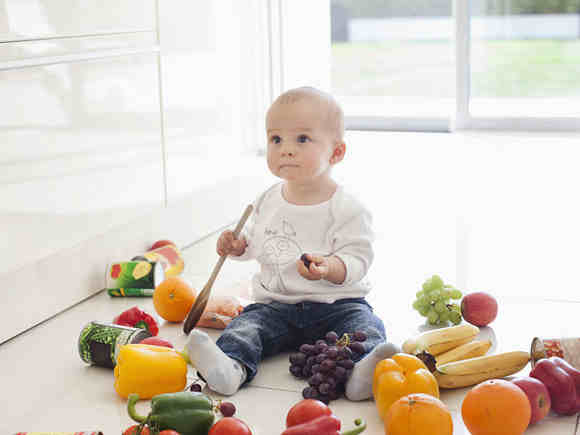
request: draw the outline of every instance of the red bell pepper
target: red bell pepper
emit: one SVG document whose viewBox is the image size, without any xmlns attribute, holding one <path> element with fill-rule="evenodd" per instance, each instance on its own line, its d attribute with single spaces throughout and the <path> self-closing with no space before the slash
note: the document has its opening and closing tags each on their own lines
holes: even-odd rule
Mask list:
<svg viewBox="0 0 580 435">
<path fill-rule="evenodd" d="M 580 411 L 580 370 L 578 370 L 561 358 L 557 357 L 551 357 L 539 360 L 532 371 L 530 372 L 530 376 L 540 380 L 545 384 L 549 392 L 551 401 L 551 407 L 557 414 L 568 415 L 572 415 Z"/>
<path fill-rule="evenodd" d="M 123 326 L 127 326 L 137 328 L 146 329 L 152 336 L 156 336 L 158 334 L 159 330 L 156 320 L 152 316 L 135 306 L 123 312 L 113 320 L 113 323 Z"/>
<path fill-rule="evenodd" d="M 357 427 L 346 432 L 339 432 L 341 425 L 341 421 L 333 414 L 328 415 L 323 415 L 306 422 L 287 428 L 281 435 L 355 435 L 363 432 L 366 428 L 366 423 L 360 419 L 355 420 L 355 424 Z"/>
</svg>

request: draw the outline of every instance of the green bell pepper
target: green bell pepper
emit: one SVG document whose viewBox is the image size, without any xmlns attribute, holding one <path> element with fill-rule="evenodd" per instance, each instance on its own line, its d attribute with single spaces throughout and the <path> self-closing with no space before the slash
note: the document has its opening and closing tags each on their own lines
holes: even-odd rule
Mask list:
<svg viewBox="0 0 580 435">
<path fill-rule="evenodd" d="M 151 400 L 151 411 L 147 416 L 143 416 L 136 414 L 135 405 L 139 398 L 138 394 L 130 394 L 128 397 L 128 412 L 131 418 L 137 422 L 144 423 L 157 430 L 172 429 L 178 432 L 182 435 L 207 435 L 214 421 L 213 403 L 211 399 L 203 393 L 195 392 L 179 392 L 175 393 L 167 393 L 154 396 Z"/>
</svg>

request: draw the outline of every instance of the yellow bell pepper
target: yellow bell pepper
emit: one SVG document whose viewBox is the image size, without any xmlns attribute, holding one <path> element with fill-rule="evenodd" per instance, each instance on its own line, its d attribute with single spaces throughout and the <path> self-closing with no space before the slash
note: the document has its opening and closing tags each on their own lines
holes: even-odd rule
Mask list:
<svg viewBox="0 0 580 435">
<path fill-rule="evenodd" d="M 117 364 L 114 369 L 115 380 L 114 385 L 116 391 L 121 397 L 126 398 L 132 393 L 138 394 L 140 398 L 149 399 L 159 394 L 182 391 L 186 384 L 187 364 L 182 356 L 175 350 L 167 347 L 139 344 L 128 344 L 121 346 L 117 359 Z"/>
<path fill-rule="evenodd" d="M 400 398 L 412 393 L 424 393 L 439 398 L 439 389 L 438 384 L 434 376 L 420 359 L 410 354 L 398 353 L 391 358 L 382 360 L 375 366 L 373 381 L 373 394 L 380 417 L 384 420 L 388 410 L 393 403 Z"/>
</svg>

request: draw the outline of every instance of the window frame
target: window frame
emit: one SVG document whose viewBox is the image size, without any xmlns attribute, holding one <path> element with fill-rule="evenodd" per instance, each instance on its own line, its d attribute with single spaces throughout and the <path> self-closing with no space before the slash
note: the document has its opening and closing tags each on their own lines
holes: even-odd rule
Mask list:
<svg viewBox="0 0 580 435">
<path fill-rule="evenodd" d="M 456 75 L 456 112 L 452 124 L 452 130 L 494 130 L 517 131 L 580 131 L 580 118 L 574 117 L 507 117 L 497 118 L 474 116 L 470 113 L 471 65 L 471 34 L 470 30 L 471 18 L 470 2 L 463 0 L 453 0 L 453 15 L 455 23 Z"/>
<path fill-rule="evenodd" d="M 375 116 L 350 116 L 346 113 L 345 128 L 349 130 L 434 132 L 449 132 L 465 130 L 545 131 L 580 131 L 580 117 L 524 117 L 518 116 L 498 118 L 475 116 L 470 113 L 471 59 L 470 47 L 471 43 L 470 30 L 471 19 L 470 2 L 465 0 L 452 0 L 452 18 L 454 22 L 455 80 L 456 92 L 454 113 L 449 113 L 449 117 L 397 117 Z M 293 26 L 300 29 L 300 23 L 292 23 L 291 15 L 284 12 L 289 8 L 308 8 L 309 15 L 330 13 L 330 0 L 326 1 L 328 8 L 311 8 L 307 0 L 296 0 L 292 3 L 281 0 L 269 0 L 271 15 L 270 29 L 272 71 L 273 93 L 276 94 L 284 91 L 292 81 L 292 74 L 286 64 L 288 60 L 284 53 L 290 48 L 294 48 L 291 35 Z M 319 71 L 318 82 L 330 84 L 330 67 L 325 71 Z M 328 31 L 328 45 L 329 51 L 331 46 L 331 35 Z M 319 16 L 321 22 L 330 18 Z M 307 50 L 313 47 L 298 47 Z M 313 38 L 321 36 L 313 34 Z"/>
</svg>

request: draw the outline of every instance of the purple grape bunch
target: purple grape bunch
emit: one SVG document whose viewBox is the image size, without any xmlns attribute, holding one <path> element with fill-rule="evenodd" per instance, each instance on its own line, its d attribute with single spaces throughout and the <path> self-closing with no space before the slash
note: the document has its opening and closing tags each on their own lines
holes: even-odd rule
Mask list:
<svg viewBox="0 0 580 435">
<path fill-rule="evenodd" d="M 353 358 L 366 352 L 365 345 L 367 334 L 363 331 L 357 331 L 353 333 L 346 333 L 341 337 L 334 331 L 330 331 L 325 335 L 324 339 L 320 339 L 312 344 L 306 343 L 301 345 L 298 352 L 291 353 L 289 357 L 290 365 L 289 370 L 291 374 L 298 378 L 307 379 L 308 386 L 304 388 L 302 394 L 305 399 L 317 399 L 327 404 L 341 397 L 345 390 L 345 385 L 352 372 L 354 365 Z"/>
</svg>

